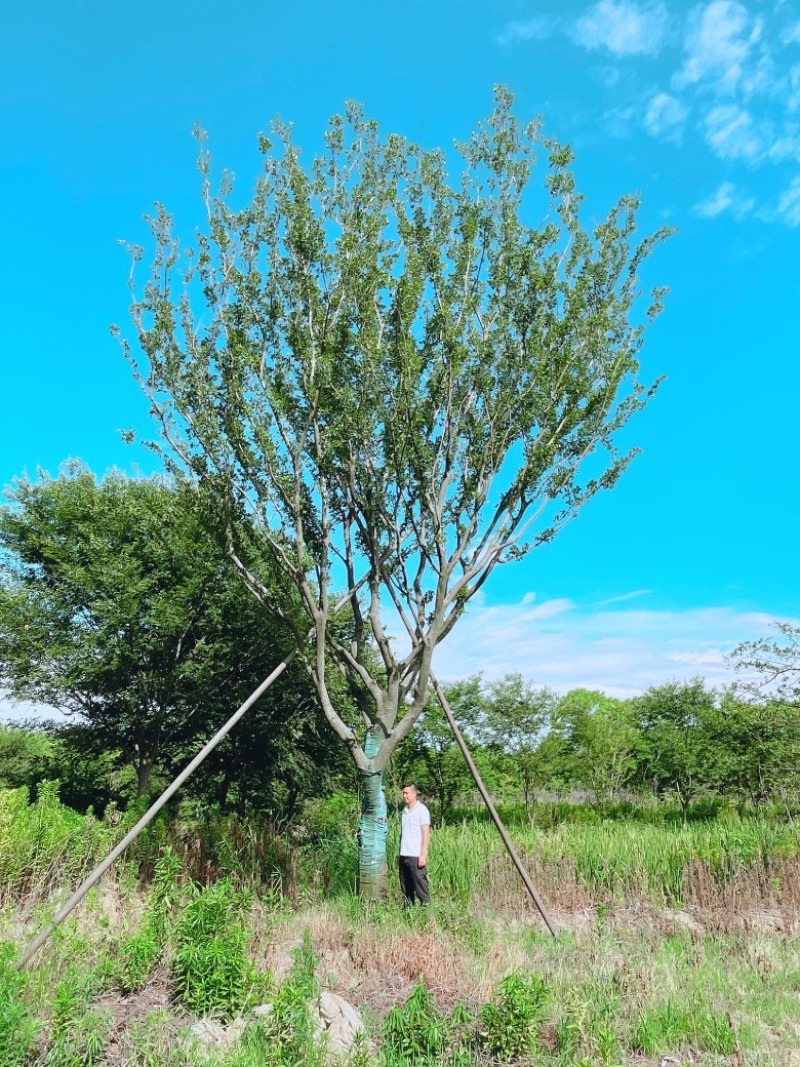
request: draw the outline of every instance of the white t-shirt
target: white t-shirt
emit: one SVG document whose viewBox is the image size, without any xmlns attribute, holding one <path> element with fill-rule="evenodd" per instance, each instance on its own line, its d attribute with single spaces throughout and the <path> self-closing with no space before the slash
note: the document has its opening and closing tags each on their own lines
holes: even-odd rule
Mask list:
<svg viewBox="0 0 800 1067">
<path fill-rule="evenodd" d="M 430 814 L 428 809 L 421 801 L 417 800 L 413 807 L 406 806 L 401 814 L 401 824 L 402 828 L 399 855 L 409 857 L 419 857 L 422 849 L 422 826 L 430 826 Z"/>
</svg>

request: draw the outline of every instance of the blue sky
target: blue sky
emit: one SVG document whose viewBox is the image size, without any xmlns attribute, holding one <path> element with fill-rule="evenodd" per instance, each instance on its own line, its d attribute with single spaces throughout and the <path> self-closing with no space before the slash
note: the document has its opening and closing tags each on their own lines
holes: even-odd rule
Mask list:
<svg viewBox="0 0 800 1067">
<path fill-rule="evenodd" d="M 800 619 L 798 580 L 797 425 L 800 283 L 800 10 L 792 3 L 722 0 L 707 3 L 408 0 L 404 3 L 185 2 L 44 0 L 37 5 L 14 5 L 5 16 L 0 56 L 3 107 L 0 189 L 5 207 L 2 287 L 0 482 L 80 456 L 98 472 L 115 465 L 152 470 L 151 456 L 121 443 L 119 429 L 148 427 L 146 406 L 107 327 L 127 322 L 127 260 L 120 241 L 145 242 L 142 214 L 159 198 L 189 230 L 202 220 L 191 128 L 197 120 L 207 129 L 215 165 L 233 170 L 246 191 L 257 173 L 256 135 L 276 113 L 295 123 L 297 140 L 313 153 L 329 116 L 353 97 L 383 126 L 426 144 L 450 146 L 491 110 L 492 85 L 504 82 L 515 94 L 520 118 L 541 116 L 546 132 L 573 146 L 588 219 L 602 217 L 620 193 L 641 191 L 643 232 L 669 222 L 680 231 L 651 260 L 644 281 L 671 286 L 664 314 L 651 331 L 642 357 L 646 376 L 668 376 L 657 397 L 627 433 L 644 451 L 618 488 L 592 504 L 554 543 L 491 578 L 484 597 L 439 652 L 438 670 L 447 678 L 484 668 L 489 677 L 513 669 L 562 689 L 588 684 L 624 695 L 669 678 L 703 674 L 713 682 L 730 680 L 724 655 L 739 640 L 765 632 L 771 617 Z"/>
</svg>

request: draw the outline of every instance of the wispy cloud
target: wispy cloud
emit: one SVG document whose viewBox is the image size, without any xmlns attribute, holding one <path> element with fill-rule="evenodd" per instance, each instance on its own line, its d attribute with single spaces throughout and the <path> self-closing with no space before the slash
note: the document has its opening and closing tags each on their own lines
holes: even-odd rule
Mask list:
<svg viewBox="0 0 800 1067">
<path fill-rule="evenodd" d="M 700 674 L 713 686 L 731 684 L 736 679 L 725 658 L 741 640 L 766 634 L 772 619 L 764 613 L 739 611 L 725 607 L 709 607 L 683 611 L 666 611 L 622 609 L 584 611 L 572 603 L 568 612 L 559 610 L 532 620 L 524 605 L 486 606 L 469 612 L 435 653 L 435 670 L 445 681 L 462 678 L 481 670 L 489 680 L 517 670 L 536 684 L 548 685 L 562 693 L 577 687 L 597 688 L 620 697 L 632 696 L 655 684 Z"/>
<path fill-rule="evenodd" d="M 753 211 L 755 207 L 755 198 L 740 194 L 733 182 L 723 182 L 712 195 L 694 206 L 694 211 L 700 218 L 713 219 L 727 212 L 732 213 L 736 218 L 741 218 Z"/>
<path fill-rule="evenodd" d="M 569 37 L 576 46 L 604 56 L 591 70 L 599 89 L 596 116 L 608 136 L 629 138 L 641 129 L 658 141 L 697 148 L 698 137 L 706 150 L 725 165 L 715 192 L 697 200 L 692 210 L 698 218 L 745 217 L 797 226 L 797 188 L 793 181 L 800 158 L 800 21 L 791 3 L 772 5 L 741 0 L 702 0 L 691 7 L 669 6 L 662 0 L 586 0 L 581 13 L 570 25 L 565 18 L 538 17 L 508 24 L 497 40 L 505 44 L 557 35 Z M 739 179 L 735 170 L 752 170 L 762 168 L 758 178 Z M 630 62 L 635 57 L 649 57 L 645 84 L 642 80 L 642 62 Z M 747 195 L 740 191 L 743 183 L 752 187 Z"/>
<path fill-rule="evenodd" d="M 768 147 L 768 142 L 758 128 L 751 114 L 746 110 L 735 104 L 714 106 L 706 115 L 704 121 L 707 142 L 717 156 L 724 159 L 739 159 L 753 163 L 763 156 Z"/>
<path fill-rule="evenodd" d="M 601 0 L 578 20 L 573 30 L 573 37 L 576 43 L 589 50 L 604 49 L 617 56 L 644 54 L 657 54 L 661 49 L 668 22 L 667 10 L 662 3 L 640 6 L 628 0 Z"/>
<path fill-rule="evenodd" d="M 800 226 L 800 177 L 796 177 L 791 182 L 789 186 L 783 193 L 780 198 L 777 211 L 780 218 L 790 226 L 794 228 Z"/>
<path fill-rule="evenodd" d="M 686 122 L 688 111 L 686 107 L 680 100 L 666 92 L 658 92 L 653 96 L 648 105 L 644 119 L 645 128 L 651 135 L 674 141 L 679 140 Z"/>
<path fill-rule="evenodd" d="M 512 22 L 506 25 L 500 33 L 496 35 L 495 40 L 500 45 L 507 46 L 522 42 L 547 39 L 554 31 L 555 27 L 554 21 L 543 16 L 538 16 L 523 22 Z"/>
<path fill-rule="evenodd" d="M 685 41 L 685 59 L 683 67 L 673 80 L 677 89 L 704 81 L 711 81 L 718 92 L 733 93 L 741 81 L 746 64 L 755 45 L 761 37 L 763 25 L 760 19 L 752 19 L 746 8 L 735 0 L 713 0 L 709 4 L 695 8 L 691 15 Z"/>
<path fill-rule="evenodd" d="M 623 594 L 617 595 L 601 601 L 597 603 L 596 608 L 601 609 L 616 603 L 626 602 L 644 596 L 652 594 L 655 590 L 647 589 L 638 589 Z"/>
</svg>

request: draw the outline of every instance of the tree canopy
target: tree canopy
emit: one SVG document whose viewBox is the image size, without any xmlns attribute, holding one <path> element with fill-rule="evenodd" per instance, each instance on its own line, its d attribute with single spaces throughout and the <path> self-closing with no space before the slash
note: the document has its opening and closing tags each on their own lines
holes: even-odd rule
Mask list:
<svg viewBox="0 0 800 1067">
<path fill-rule="evenodd" d="M 654 388 L 640 382 L 638 357 L 647 321 L 659 311 L 660 291 L 639 311 L 639 268 L 664 232 L 636 239 L 636 197 L 624 196 L 601 223 L 587 229 L 581 220 L 569 149 L 542 138 L 537 124 L 519 125 L 508 92 L 497 89 L 494 111 L 457 150 L 463 173 L 452 179 L 445 154 L 380 131 L 355 105 L 329 123 L 323 152 L 304 165 L 290 127 L 276 121 L 273 139 L 260 135 L 263 170 L 250 201 L 234 208 L 229 174 L 214 192 L 204 137 L 200 134 L 206 228 L 184 250 L 170 215 L 160 204 L 151 220 L 155 246 L 150 277 L 140 289 L 134 269 L 132 314 L 140 351 L 124 344 L 160 429 L 160 448 L 174 473 L 198 479 L 216 494 L 231 556 L 252 593 L 279 616 L 283 609 L 246 560 L 260 559 L 297 589 L 305 620 L 286 616 L 327 718 L 364 776 L 371 823 L 361 840 L 385 833 L 385 803 L 376 780 L 425 707 L 434 652 L 495 568 L 550 540 L 596 492 L 613 486 L 636 451 L 618 449 L 618 431 L 643 407 Z M 345 678 L 367 729 L 364 741 L 343 716 L 332 691 L 331 662 Z M 539 149 L 546 155 L 544 204 L 534 207 L 528 201 Z M 333 618 L 341 589 L 353 623 L 344 636 Z M 233 520 L 244 509 L 252 521 L 238 527 Z"/>
<path fill-rule="evenodd" d="M 132 479 L 113 472 L 99 482 L 88 469 L 72 464 L 58 478 L 20 479 L 12 490 L 10 505 L 0 512 L 0 678 L 16 698 L 38 701 L 77 716 L 78 723 L 70 728 L 70 743 L 95 752 L 115 751 L 121 761 L 136 767 L 139 793 L 146 792 L 153 768 L 168 772 L 188 756 L 214 723 L 219 724 L 292 646 L 292 639 L 245 590 L 220 546 L 207 529 L 202 496 L 156 479 Z M 312 720 L 317 708 L 316 695 L 302 672 L 292 671 L 282 685 L 284 697 L 294 689 L 294 700 L 270 705 L 284 726 L 287 713 L 299 706 Z M 291 754 L 296 773 L 318 774 L 324 750 L 310 728 Z M 233 741 L 218 770 L 221 783 L 230 783 L 243 759 Z M 260 744 L 260 763 L 266 775 L 278 765 L 277 746 Z M 252 713 L 246 732 L 264 742 L 260 712 Z M 251 775 L 250 790 L 263 788 L 263 775 Z M 288 790 L 296 777 L 285 767 Z M 283 596 L 283 611 L 289 611 L 289 597 Z"/>
<path fill-rule="evenodd" d="M 199 156 L 208 227 L 184 254 L 164 207 L 151 219 L 156 246 L 151 277 L 131 306 L 143 360 L 131 353 L 174 465 L 213 485 L 231 510 L 246 505 L 253 514 L 257 547 L 297 588 L 316 641 L 305 647 L 303 627 L 295 628 L 328 719 L 365 771 L 383 764 L 423 709 L 433 651 L 495 567 L 552 538 L 593 494 L 614 484 L 633 454 L 618 451 L 614 435 L 645 402 L 651 390 L 637 379 L 645 316 L 636 316 L 640 266 L 662 233 L 634 241 L 636 198 L 624 196 L 602 223 L 584 228 L 567 149 L 543 139 L 537 125 L 519 126 L 509 93 L 497 90 L 495 111 L 458 150 L 464 170 L 452 181 L 444 154 L 380 132 L 355 106 L 330 122 L 325 151 L 304 167 L 290 127 L 275 123 L 276 143 L 262 134 L 263 171 L 251 201 L 238 210 L 230 206 L 231 179 L 213 193 L 206 147 Z M 381 733 L 380 751 L 369 758 L 331 700 L 325 670 L 326 648 L 345 671 L 365 719 Z M 524 223 L 536 148 L 546 153 L 544 221 Z M 330 622 L 333 589 L 347 588 L 356 639 L 343 642 Z M 271 594 L 239 560 L 241 573 L 256 595 L 268 602 Z M 406 652 L 395 652 L 390 629 L 396 622 L 406 637 Z M 365 661 L 369 643 L 379 652 L 379 672 Z M 231 555 L 240 558 L 234 530 L 229 530 Z M 647 314 L 656 314 L 660 293 L 655 293 Z"/>
</svg>

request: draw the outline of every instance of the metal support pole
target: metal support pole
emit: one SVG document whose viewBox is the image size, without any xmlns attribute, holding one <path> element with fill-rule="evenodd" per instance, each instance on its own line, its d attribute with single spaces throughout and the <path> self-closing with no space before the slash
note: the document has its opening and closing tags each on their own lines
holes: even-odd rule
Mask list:
<svg viewBox="0 0 800 1067">
<path fill-rule="evenodd" d="M 463 737 L 453 717 L 449 703 L 440 684 L 432 673 L 431 680 L 437 697 L 473 778 L 502 839 L 503 843 L 517 870 L 527 890 L 551 934 L 555 937 L 557 933 L 549 913 L 540 898 L 506 831 L 501 819 L 473 761 Z"/>
</svg>

